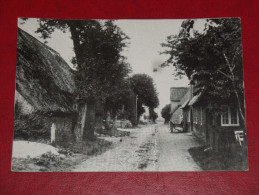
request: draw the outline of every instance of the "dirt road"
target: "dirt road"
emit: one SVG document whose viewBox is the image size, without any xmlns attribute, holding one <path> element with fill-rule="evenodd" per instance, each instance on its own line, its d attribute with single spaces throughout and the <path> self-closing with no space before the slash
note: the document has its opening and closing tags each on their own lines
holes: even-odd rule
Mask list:
<svg viewBox="0 0 259 195">
<path fill-rule="evenodd" d="M 202 169 L 194 162 L 188 151 L 189 148 L 198 145 L 193 136 L 187 133 L 170 133 L 168 126 L 161 124 L 154 125 L 151 125 L 136 129 L 131 130 L 130 136 L 122 138 L 122 140 L 118 140 L 121 138 L 109 138 L 115 140 L 115 147 L 100 155 L 88 159 L 71 170 L 72 171 L 88 172 L 91 171 L 95 172 L 102 171 L 198 171 Z"/>
</svg>

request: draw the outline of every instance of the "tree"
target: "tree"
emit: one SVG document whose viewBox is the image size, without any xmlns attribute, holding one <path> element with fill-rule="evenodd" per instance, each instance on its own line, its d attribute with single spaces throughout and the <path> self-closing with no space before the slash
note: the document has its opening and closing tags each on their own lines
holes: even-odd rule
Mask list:
<svg viewBox="0 0 259 195">
<path fill-rule="evenodd" d="M 153 79 L 149 76 L 145 74 L 135 74 L 130 78 L 130 82 L 133 90 L 134 92 L 137 96 L 137 120 L 139 119 L 140 115 L 144 113 L 145 111 L 143 107 L 143 105 L 147 106 L 151 111 L 159 105 L 158 94 L 156 90 L 155 85 Z"/>
<path fill-rule="evenodd" d="M 110 92 L 114 87 L 118 83 L 122 82 L 128 75 L 130 71 L 130 67 L 128 63 L 126 63 L 125 58 L 121 54 L 123 49 L 126 45 L 125 40 L 129 38 L 121 31 L 119 27 L 115 25 L 113 21 L 110 20 L 106 21 L 102 24 L 98 21 L 95 20 L 84 26 L 84 30 L 81 30 L 80 35 L 80 44 L 79 48 L 83 56 L 83 65 L 78 69 L 81 74 L 78 79 L 80 83 L 80 92 L 83 96 L 87 96 L 87 94 L 91 94 L 91 96 L 102 98 L 103 101 L 109 96 Z"/>
<path fill-rule="evenodd" d="M 112 20 L 103 21 L 93 20 L 69 20 L 47 19 L 38 19 L 40 26 L 36 31 L 44 39 L 50 38 L 51 34 L 57 29 L 58 29 L 64 32 L 70 32 L 74 48 L 75 56 L 72 60 L 77 70 L 76 73 L 76 87 L 77 85 L 76 95 L 81 99 L 85 99 L 87 102 L 88 111 L 89 115 L 88 119 L 92 118 L 85 127 L 84 132 L 84 138 L 91 138 L 94 134 L 95 122 L 94 124 L 95 107 L 102 107 L 102 105 L 108 97 L 111 90 L 126 77 L 130 69 L 124 58 L 120 53 L 126 45 L 125 40 L 128 38 Z"/>
<path fill-rule="evenodd" d="M 170 110 L 170 104 L 166 104 L 168 105 L 165 105 L 161 111 L 161 115 L 165 120 L 165 122 L 163 123 L 167 124 L 169 122 L 170 118 L 171 114 L 170 116 L 170 112 L 171 108 Z"/>
<path fill-rule="evenodd" d="M 209 107 L 219 113 L 218 105 L 223 101 L 234 100 L 237 102 L 239 113 L 243 120 L 244 124 L 246 124 L 245 118 L 244 101 L 243 73 L 242 52 L 241 29 L 240 19 L 236 18 L 225 18 L 221 19 L 209 19 L 206 21 L 203 33 L 199 33 L 193 29 L 194 20 L 187 20 L 182 23 L 182 28 L 178 35 L 170 36 L 167 38 L 167 42 L 162 44 L 163 47 L 170 48 L 162 53 L 164 53 L 170 56 L 168 60 L 163 64 L 164 66 L 172 64 L 175 68 L 178 76 L 186 74 L 188 77 L 198 81 L 198 86 L 210 101 L 211 105 Z"/>
<path fill-rule="evenodd" d="M 80 96 L 90 99 L 94 99 L 94 103 L 98 109 L 98 113 L 96 113 L 95 126 L 95 130 L 101 129 L 103 124 L 103 115 L 105 114 L 112 113 L 112 119 L 116 116 L 118 102 L 109 110 L 107 110 L 107 102 L 111 102 L 111 97 L 113 100 L 119 100 L 115 96 L 119 94 L 118 91 L 123 84 L 126 77 L 131 70 L 129 65 L 121 54 L 121 52 L 126 45 L 125 40 L 129 38 L 115 25 L 113 21 L 109 20 L 102 24 L 96 21 L 90 24 L 85 26 L 85 30 L 81 32 L 80 49 L 84 56 L 85 56 L 84 61 L 85 64 L 81 70 L 81 74 L 79 74 L 77 78 Z"/>
<path fill-rule="evenodd" d="M 155 112 L 153 108 L 149 108 L 149 112 L 150 118 L 155 124 L 156 122 L 157 117 L 158 119 L 158 114 Z"/>
<path fill-rule="evenodd" d="M 126 118 L 130 120 L 132 124 L 135 124 L 135 95 L 131 87 L 129 79 L 124 79 L 123 81 L 114 86 L 114 89 L 110 91 L 110 95 L 109 96 L 106 100 L 104 106 L 106 111 L 110 111 L 113 119 L 117 117 L 118 112 L 123 110 L 123 116 L 121 116 L 125 119 Z"/>
</svg>

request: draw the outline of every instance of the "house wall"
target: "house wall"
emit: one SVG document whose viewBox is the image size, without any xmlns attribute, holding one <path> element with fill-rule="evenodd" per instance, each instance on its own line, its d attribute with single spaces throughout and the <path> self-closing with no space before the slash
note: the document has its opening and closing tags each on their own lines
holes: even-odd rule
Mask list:
<svg viewBox="0 0 259 195">
<path fill-rule="evenodd" d="M 221 116 L 219 115 L 215 117 L 216 122 L 215 123 L 216 128 L 210 130 L 211 134 L 212 137 L 214 132 L 215 136 L 216 136 L 216 142 L 214 143 L 212 142 L 210 143 L 212 147 L 213 147 L 217 150 L 219 150 L 227 146 L 236 142 L 235 137 L 234 131 L 237 131 L 244 130 L 245 127 L 244 124 L 241 119 L 241 117 L 239 114 L 239 125 L 237 126 L 221 126 Z M 210 139 L 213 140 L 213 138 Z"/>
<path fill-rule="evenodd" d="M 34 110 L 33 106 L 26 101 L 20 93 L 16 90 L 15 91 L 15 103 L 16 107 L 18 105 L 20 110 L 18 110 L 22 113 L 20 114 L 31 114 Z M 17 108 L 15 107 L 15 109 L 19 109 Z"/>
<path fill-rule="evenodd" d="M 189 132 L 193 131 L 192 124 L 192 111 L 190 107 L 186 108 L 183 110 L 184 123 L 183 126 L 184 126 L 184 130 L 185 132 Z M 189 112 L 191 112 L 190 116 L 189 116 Z M 188 119 L 189 118 L 189 121 Z"/>
<path fill-rule="evenodd" d="M 20 117 L 16 116 L 14 119 L 14 139 L 20 139 L 37 141 L 40 140 L 44 140 L 49 141 L 54 144 L 62 146 L 67 146 L 71 143 L 75 141 L 74 130 L 75 126 L 76 114 L 70 114 L 59 112 L 61 113 L 42 113 L 34 112 L 30 114 L 24 115 Z"/>
<path fill-rule="evenodd" d="M 74 127 L 73 122 L 74 124 L 73 117 L 70 115 L 61 116 L 53 116 L 52 119 L 52 123 L 51 127 L 54 123 L 55 127 L 55 144 L 60 145 L 58 146 L 63 146 L 67 147 L 73 144 L 75 140 L 74 129 Z"/>
<path fill-rule="evenodd" d="M 171 116 L 171 120 L 170 121 L 174 124 L 181 124 L 182 120 L 181 120 L 183 116 L 183 112 L 181 108 L 179 107 Z"/>
<path fill-rule="evenodd" d="M 184 132 L 188 132 L 189 130 L 188 125 L 189 125 L 187 121 L 188 113 L 188 109 L 183 109 L 183 130 Z"/>
<path fill-rule="evenodd" d="M 194 135 L 201 139 L 202 140 L 209 146 L 211 146 L 214 150 L 218 151 L 223 148 L 230 144 L 236 143 L 235 142 L 235 138 L 234 131 L 243 130 L 245 128 L 240 115 L 239 118 L 239 125 L 237 126 L 221 126 L 221 115 L 219 114 L 217 115 L 208 111 L 204 105 L 202 108 L 202 124 L 199 123 L 199 120 L 196 124 L 194 121 L 194 110 L 195 106 L 193 107 L 189 107 L 184 109 L 183 111 L 184 131 L 189 131 L 187 132 L 193 131 Z M 188 121 L 188 112 L 190 112 L 191 110 L 190 121 L 189 123 Z"/>
<path fill-rule="evenodd" d="M 198 113 L 198 118 L 199 120 L 201 116 L 201 123 L 198 119 L 197 123 L 193 122 L 193 130 L 194 134 L 205 142 L 207 141 L 206 138 L 206 129 L 207 131 L 206 122 L 206 114 L 205 110 L 207 110 L 203 107 L 193 107 L 196 108 L 200 111 L 196 112 Z M 202 118 L 201 115 L 200 110 L 198 109 L 202 109 Z M 193 114 L 192 116 L 194 116 Z"/>
<path fill-rule="evenodd" d="M 177 111 L 175 110 L 179 107 L 179 103 L 181 102 L 177 101 L 171 101 L 171 104 L 170 108 L 171 112 L 173 111 Z M 176 116 L 173 112 L 173 114 L 171 114 L 170 120 L 173 124 L 174 123 L 175 117 Z"/>
<path fill-rule="evenodd" d="M 221 115 L 219 112 L 218 114 L 210 112 L 207 108 L 206 98 L 202 100 L 191 106 L 187 106 L 183 108 L 183 130 L 186 132 L 194 131 L 193 132 L 196 136 L 204 141 L 207 145 L 212 147 L 214 150 L 218 151 L 222 149 L 227 147 L 232 144 L 236 143 L 234 131 L 244 130 L 245 126 L 239 114 L 239 125 L 233 126 L 221 126 Z M 194 116 L 194 109 L 202 105 L 202 124 L 198 123 L 195 123 Z M 193 96 L 193 92 L 197 91 L 197 88 L 192 89 L 193 86 L 191 85 L 189 94 L 191 99 Z M 234 101 L 229 100 L 226 105 L 230 106 L 237 107 Z M 186 100 L 183 97 L 180 104 Z M 188 121 L 189 111 L 190 113 L 190 120 Z"/>
</svg>

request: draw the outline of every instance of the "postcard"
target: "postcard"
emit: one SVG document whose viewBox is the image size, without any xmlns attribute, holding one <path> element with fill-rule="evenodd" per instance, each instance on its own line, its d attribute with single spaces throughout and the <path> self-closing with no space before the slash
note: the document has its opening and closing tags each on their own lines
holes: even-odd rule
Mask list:
<svg viewBox="0 0 259 195">
<path fill-rule="evenodd" d="M 142 20 L 113 20 L 103 19 L 81 20 L 30 18 L 19 18 L 17 33 L 17 56 L 15 102 L 14 131 L 12 159 L 12 171 L 19 172 L 141 172 L 195 171 L 248 171 L 243 66 L 241 30 L 241 18 L 176 19 Z"/>
</svg>

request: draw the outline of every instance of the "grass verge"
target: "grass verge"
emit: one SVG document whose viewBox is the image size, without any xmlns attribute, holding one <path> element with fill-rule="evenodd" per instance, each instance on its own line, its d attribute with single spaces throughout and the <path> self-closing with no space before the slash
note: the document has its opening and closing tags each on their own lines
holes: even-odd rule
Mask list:
<svg viewBox="0 0 259 195">
<path fill-rule="evenodd" d="M 190 148 L 189 151 L 194 160 L 203 170 L 208 171 L 225 171 L 223 170 L 230 171 L 244 171 L 248 170 L 248 169 L 247 148 L 235 145 L 227 149 L 223 150 L 219 152 L 216 152 L 212 150 L 204 150 L 208 147 L 204 146 L 201 146 Z"/>
<path fill-rule="evenodd" d="M 12 171 L 19 172 L 66 172 L 70 171 L 77 165 L 81 163 L 92 156 L 98 155 L 106 151 L 112 147 L 112 143 L 102 139 L 97 138 L 96 140 L 92 141 L 88 141 L 80 145 L 80 147 L 68 149 L 69 148 L 59 148 L 60 155 L 55 155 L 51 153 L 45 153 L 39 157 L 31 158 L 30 157 L 26 158 L 12 158 Z"/>
</svg>

